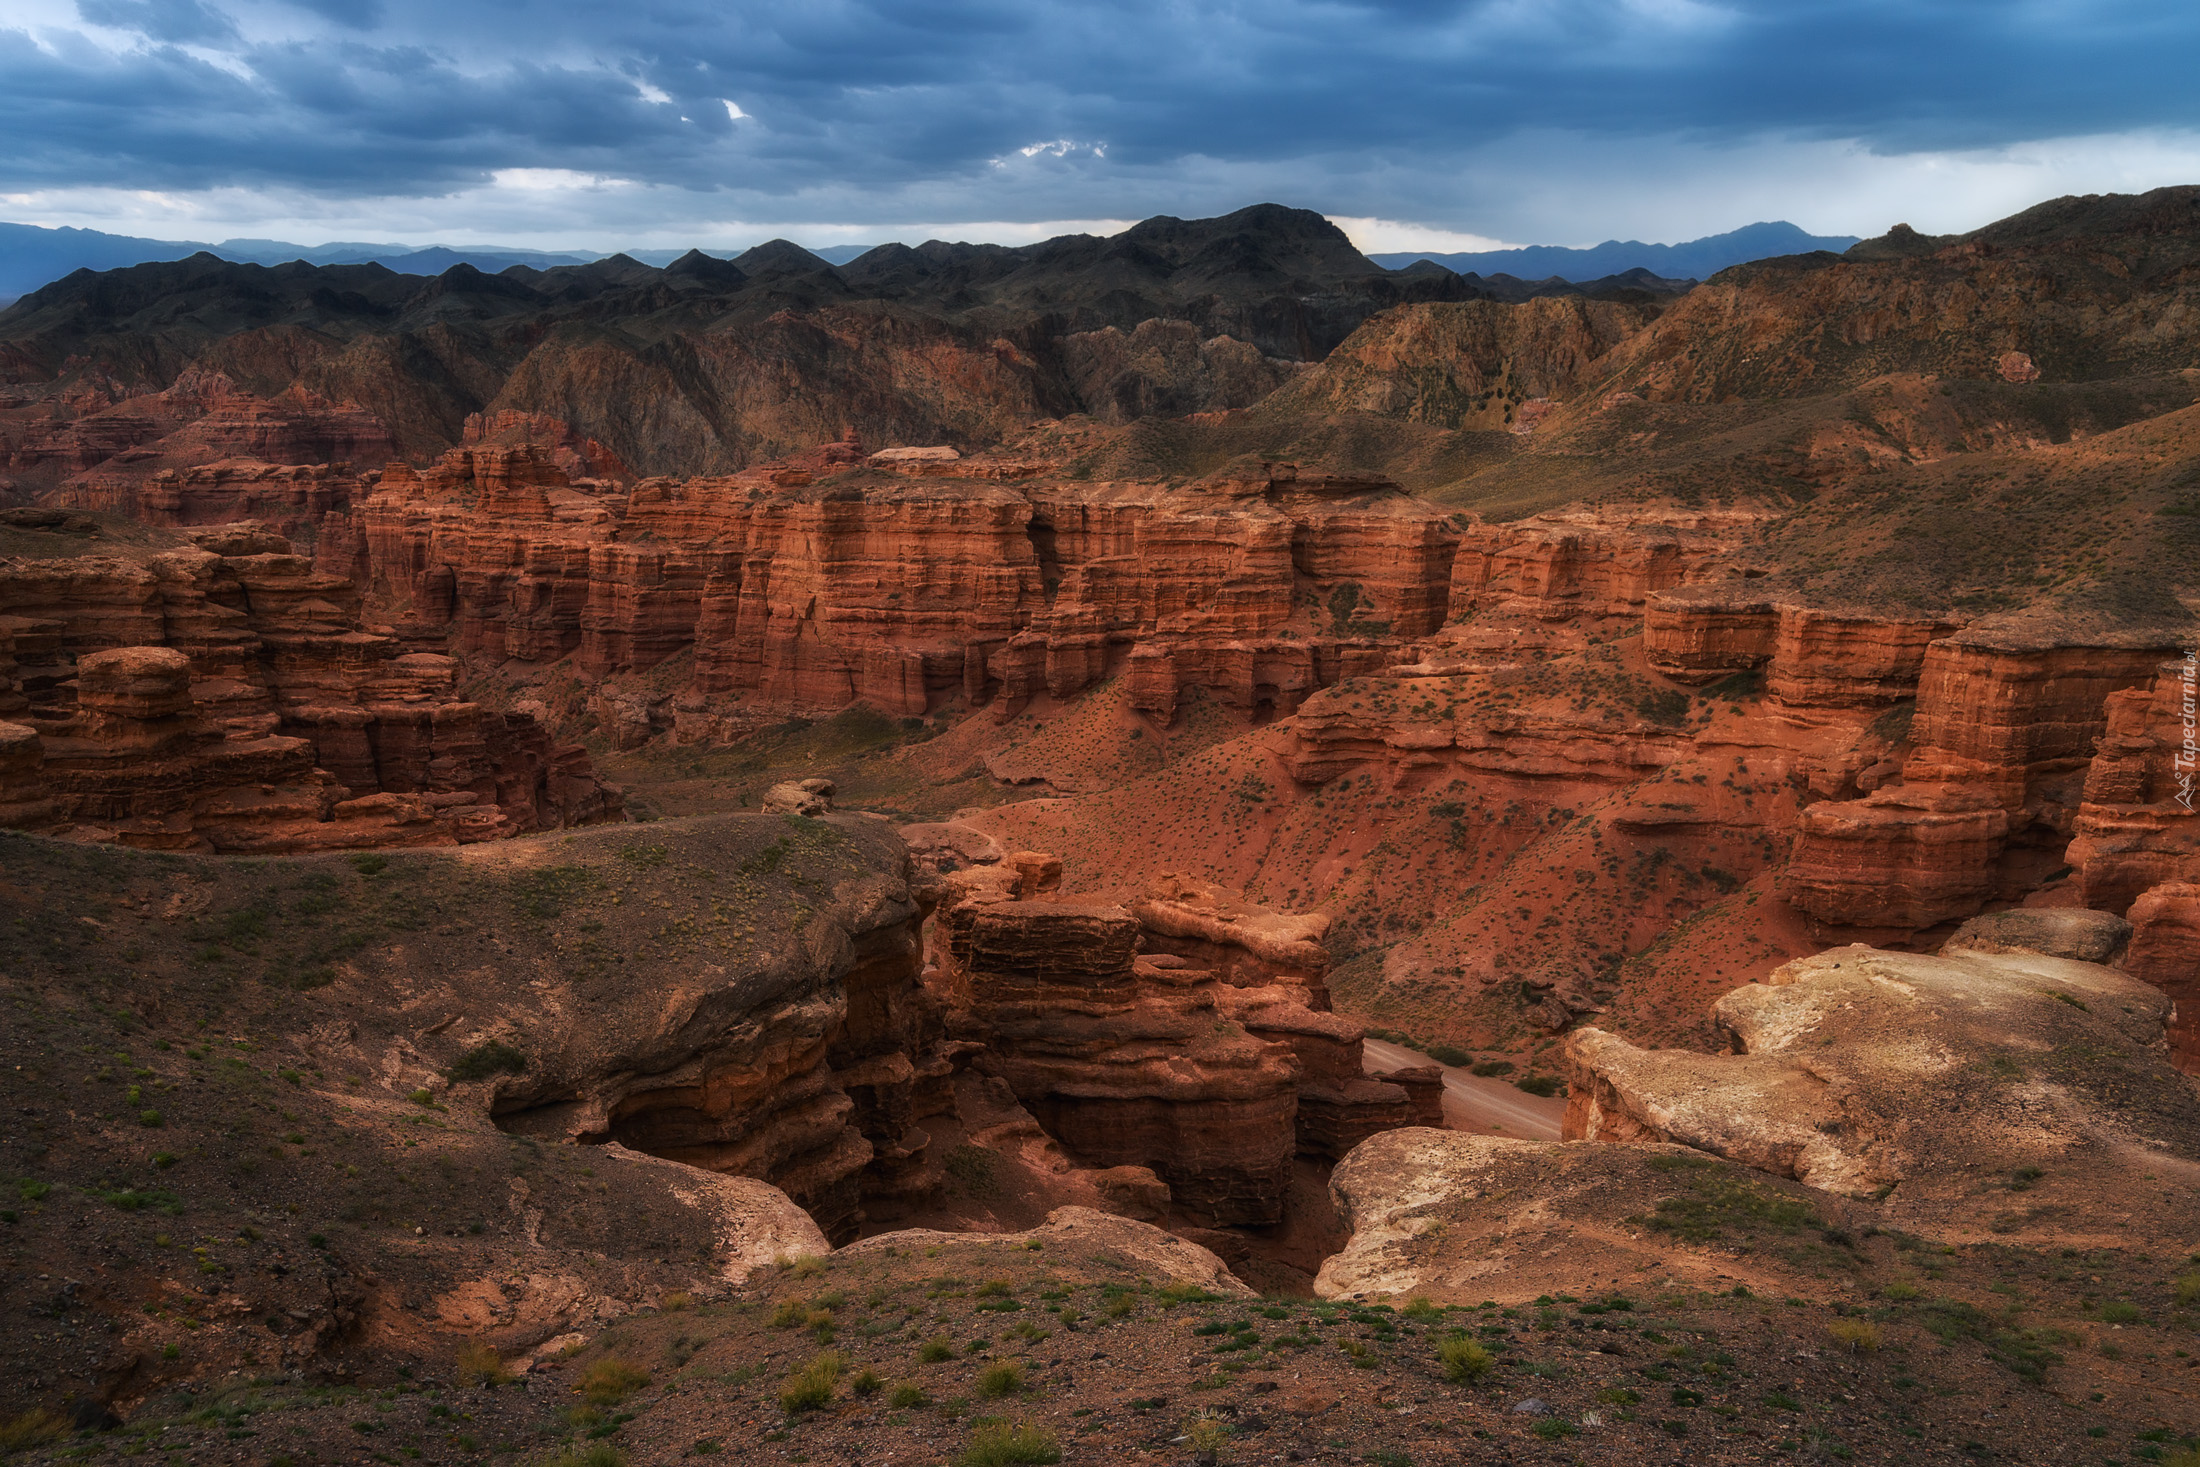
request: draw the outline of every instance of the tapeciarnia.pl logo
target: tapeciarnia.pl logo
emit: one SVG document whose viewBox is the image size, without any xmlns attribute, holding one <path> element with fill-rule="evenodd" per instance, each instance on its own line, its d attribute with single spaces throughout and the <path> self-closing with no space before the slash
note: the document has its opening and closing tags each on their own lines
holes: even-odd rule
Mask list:
<svg viewBox="0 0 2200 1467">
<path fill-rule="evenodd" d="M 2196 715 L 2196 704 L 2200 704 L 2200 647 L 2187 650 L 2180 671 L 2180 708 L 2182 744 L 2173 762 L 2177 772 L 2178 802 L 2190 813 L 2194 808 L 2195 770 L 2200 761 L 2200 717 Z"/>
</svg>

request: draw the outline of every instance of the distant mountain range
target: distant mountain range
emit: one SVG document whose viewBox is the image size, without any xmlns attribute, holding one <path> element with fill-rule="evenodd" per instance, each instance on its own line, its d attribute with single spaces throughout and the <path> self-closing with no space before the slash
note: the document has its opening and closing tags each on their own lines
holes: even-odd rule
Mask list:
<svg viewBox="0 0 2200 1467">
<path fill-rule="evenodd" d="M 378 264 L 404 275 L 436 276 L 461 263 L 493 275 L 518 264 L 538 270 L 585 264 L 607 256 L 494 247 L 417 246 L 366 242 L 337 242 L 311 246 L 270 239 L 239 238 L 216 243 L 149 239 L 82 229 L 0 223 L 0 306 L 82 268 L 97 270 L 184 259 L 202 251 L 238 263 L 273 265 L 299 260 L 315 265 Z M 1478 253 L 1388 252 L 1368 257 L 1385 268 L 1400 269 L 1426 259 L 1465 275 L 1505 277 L 1530 285 L 1555 278 L 1570 282 L 1600 281 L 1640 270 L 1672 282 L 1704 278 L 1727 266 L 1765 257 L 1820 249 L 1842 251 L 1857 242 L 1853 236 L 1810 236 L 1792 224 L 1773 221 L 1675 245 L 1612 241 L 1585 250 L 1547 245 Z M 877 247 L 869 245 L 833 245 L 808 252 L 835 266 L 847 265 Z M 689 252 L 678 249 L 628 250 L 627 258 L 662 269 Z"/>
<path fill-rule="evenodd" d="M 203 251 L 234 262 L 273 265 L 299 260 L 316 265 L 379 264 L 398 273 L 435 277 L 460 262 L 492 275 L 516 264 L 538 269 L 585 264 L 603 257 L 597 254 L 546 252 L 504 247 L 461 248 L 364 242 L 337 242 L 311 246 L 270 239 L 238 238 L 216 243 L 151 239 L 83 229 L 0 223 L 0 306 L 82 268 L 99 270 L 183 259 Z M 661 269 L 687 253 L 684 249 L 628 250 L 628 257 Z M 828 246 L 812 252 L 834 265 L 845 264 L 874 247 L 869 245 Z"/>
<path fill-rule="evenodd" d="M 1666 279 L 1704 279 L 1730 266 L 1764 258 L 1823 250 L 1839 253 L 1860 242 L 1854 236 L 1814 236 L 1785 221 L 1755 223 L 1735 230 L 1672 245 L 1613 240 L 1588 248 L 1536 246 L 1481 252 L 1384 252 L 1369 257 L 1393 270 L 1427 259 L 1462 274 L 1509 275 L 1528 282 L 1557 278 L 1572 282 L 1595 280 L 1640 268 Z"/>
</svg>

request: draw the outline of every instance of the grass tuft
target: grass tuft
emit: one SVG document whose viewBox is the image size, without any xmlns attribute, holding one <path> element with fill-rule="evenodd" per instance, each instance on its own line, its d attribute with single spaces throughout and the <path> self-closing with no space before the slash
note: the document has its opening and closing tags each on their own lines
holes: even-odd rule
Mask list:
<svg viewBox="0 0 2200 1467">
<path fill-rule="evenodd" d="M 509 1383 L 515 1379 L 494 1347 L 484 1341 L 477 1340 L 462 1346 L 455 1363 L 456 1378 L 461 1384 L 493 1387 Z"/>
<path fill-rule="evenodd" d="M 650 1376 L 647 1371 L 624 1359 L 614 1356 L 596 1361 L 583 1375 L 580 1388 L 584 1399 L 594 1406 L 614 1405 L 649 1384 Z"/>
<path fill-rule="evenodd" d="M 846 1357 L 841 1351 L 827 1350 L 816 1354 L 802 1367 L 788 1376 L 779 1393 L 780 1405 L 790 1414 L 822 1408 L 831 1401 L 846 1365 Z"/>
<path fill-rule="evenodd" d="M 960 1467 L 1044 1467 L 1062 1460 L 1058 1440 L 1052 1431 L 1036 1425 L 991 1424 L 977 1428 L 959 1460 Z"/>
</svg>

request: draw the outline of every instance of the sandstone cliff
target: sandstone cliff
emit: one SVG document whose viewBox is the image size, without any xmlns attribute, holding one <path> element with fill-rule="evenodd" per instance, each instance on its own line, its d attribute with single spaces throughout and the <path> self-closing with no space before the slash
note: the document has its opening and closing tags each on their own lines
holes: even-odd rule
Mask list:
<svg viewBox="0 0 2200 1467">
<path fill-rule="evenodd" d="M 457 668 L 448 657 L 406 653 L 394 637 L 363 628 L 357 591 L 348 580 L 318 573 L 281 538 L 248 523 L 201 532 L 197 542 L 136 557 L 78 554 L 0 561 L 0 717 L 10 718 L 8 800 L 18 823 L 59 826 L 80 839 L 188 850 L 272 850 L 489 840 L 544 828 L 621 818 L 618 793 L 595 776 L 584 750 L 556 743 L 530 714 L 497 712 L 457 696 Z"/>
<path fill-rule="evenodd" d="M 725 479 L 645 480 L 625 494 L 596 481 L 575 486 L 537 450 L 456 449 L 423 475 L 394 466 L 364 503 L 326 528 L 322 564 L 364 578 L 409 625 L 448 630 L 452 650 L 488 661 L 550 662 L 569 655 L 593 679 L 643 671 L 692 645 L 695 672 L 668 718 L 706 735 L 743 708 L 831 710 L 858 698 L 892 713 L 920 714 L 955 696 L 1011 714 L 1037 692 L 1065 698 L 1109 677 L 1126 677 L 1139 706 L 1166 722 L 1186 688 L 1207 688 L 1246 713 L 1286 711 L 1338 675 L 1382 664 L 1445 619 L 1455 532 L 1444 515 L 1379 479 L 1337 480 L 1278 466 L 1260 478 L 1180 487 L 1036 479 L 1013 461 L 916 462 L 901 474 L 852 462 L 858 450 L 834 443 L 800 461 Z"/>
</svg>

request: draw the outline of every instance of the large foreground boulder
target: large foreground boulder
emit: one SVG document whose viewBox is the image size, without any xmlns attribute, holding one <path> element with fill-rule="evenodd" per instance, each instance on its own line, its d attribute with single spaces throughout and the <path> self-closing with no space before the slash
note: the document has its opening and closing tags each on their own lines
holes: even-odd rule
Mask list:
<svg viewBox="0 0 2200 1467">
<path fill-rule="evenodd" d="M 2114 1218 L 2172 1223 L 2158 1191 L 2124 1186 L 2131 1175 L 2200 1158 L 2200 1099 L 2170 1063 L 2163 1037 L 2169 1002 L 2156 988 L 2113 969 L 2012 947 L 2000 952 L 1952 951 L 1934 957 L 1848 946 L 1798 961 L 1720 998 L 1713 1012 L 1738 1052 L 1728 1055 L 1642 1049 L 1599 1029 L 1580 1030 L 1567 1041 L 1574 1085 L 1564 1130 L 1568 1139 L 1679 1143 L 1830 1192 L 1892 1199 L 1896 1211 L 1978 1215 L 1981 1187 L 2026 1192 L 2020 1214 L 2042 1225 L 2066 1212 L 2100 1226 Z"/>
</svg>

